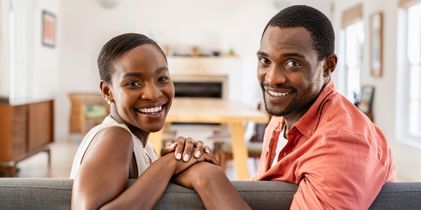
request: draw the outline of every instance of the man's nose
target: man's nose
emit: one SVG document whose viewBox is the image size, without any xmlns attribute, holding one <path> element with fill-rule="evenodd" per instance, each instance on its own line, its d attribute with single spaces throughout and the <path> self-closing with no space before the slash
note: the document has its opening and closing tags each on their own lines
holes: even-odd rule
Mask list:
<svg viewBox="0 0 421 210">
<path fill-rule="evenodd" d="M 277 86 L 278 84 L 282 84 L 286 82 L 287 79 L 286 78 L 285 71 L 281 68 L 278 66 L 273 66 L 273 67 L 269 69 L 268 73 L 266 74 L 265 79 L 266 83 L 271 86 Z"/>
</svg>

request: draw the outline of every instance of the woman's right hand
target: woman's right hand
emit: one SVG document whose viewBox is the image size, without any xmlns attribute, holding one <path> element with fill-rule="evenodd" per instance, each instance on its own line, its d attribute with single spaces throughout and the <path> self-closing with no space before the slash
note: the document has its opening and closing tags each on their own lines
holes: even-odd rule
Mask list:
<svg viewBox="0 0 421 210">
<path fill-rule="evenodd" d="M 211 153 L 211 149 L 207 146 L 205 146 L 203 142 L 199 140 L 196 140 L 196 141 L 189 137 L 184 137 L 178 136 L 180 137 L 177 137 L 174 143 L 173 143 L 169 146 L 163 148 L 161 152 L 162 157 L 163 156 L 169 153 L 174 152 L 174 155 L 177 160 L 181 160 L 185 162 L 188 162 L 191 158 L 192 156 L 197 159 L 202 157 L 203 155 Z"/>
</svg>

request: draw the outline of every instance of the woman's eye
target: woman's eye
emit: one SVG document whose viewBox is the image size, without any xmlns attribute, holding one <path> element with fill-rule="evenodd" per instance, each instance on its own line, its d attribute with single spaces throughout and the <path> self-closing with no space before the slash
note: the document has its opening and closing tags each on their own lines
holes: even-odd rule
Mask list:
<svg viewBox="0 0 421 210">
<path fill-rule="evenodd" d="M 168 76 L 160 76 L 158 79 L 159 82 L 164 82 L 170 79 L 169 78 Z"/>
<path fill-rule="evenodd" d="M 288 61 L 287 61 L 285 65 L 287 66 L 285 67 L 292 68 L 300 67 L 301 65 L 300 63 L 294 60 L 290 60 Z"/>
<path fill-rule="evenodd" d="M 127 83 L 127 85 L 129 88 L 133 88 L 140 87 L 142 85 L 141 82 L 137 81 L 131 81 Z"/>
</svg>

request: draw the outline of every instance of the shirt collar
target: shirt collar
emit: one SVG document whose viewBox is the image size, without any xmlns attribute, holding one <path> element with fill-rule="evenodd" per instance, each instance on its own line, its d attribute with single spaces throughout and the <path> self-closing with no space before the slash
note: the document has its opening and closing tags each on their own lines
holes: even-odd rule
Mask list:
<svg viewBox="0 0 421 210">
<path fill-rule="evenodd" d="M 310 107 L 306 112 L 298 121 L 293 127 L 296 127 L 299 132 L 308 137 L 310 137 L 315 131 L 319 123 L 322 111 L 322 109 L 321 109 L 323 105 L 327 100 L 329 95 L 336 93 L 332 80 L 330 80 L 322 89 L 320 93 L 317 97 L 316 99 Z"/>
</svg>

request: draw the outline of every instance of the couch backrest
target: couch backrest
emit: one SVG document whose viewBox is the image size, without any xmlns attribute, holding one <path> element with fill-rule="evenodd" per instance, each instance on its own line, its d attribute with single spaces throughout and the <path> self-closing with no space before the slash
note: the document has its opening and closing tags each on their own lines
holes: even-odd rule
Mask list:
<svg viewBox="0 0 421 210">
<path fill-rule="evenodd" d="M 18 210 L 22 209 L 29 210 L 46 210 L 50 209 L 57 210 L 65 210 L 70 209 L 71 190 L 72 186 L 72 180 L 66 179 L 40 179 L 18 178 L 0 178 L 0 210 Z M 296 185 L 282 182 L 262 182 L 234 181 L 233 183 L 237 189 L 250 206 L 255 210 L 262 209 L 266 210 L 277 209 L 289 209 L 290 204 L 297 187 Z M 389 183 L 384 186 L 381 192 L 369 209 L 380 209 L 384 210 L 391 209 L 421 209 L 421 182 L 419 183 Z M 194 209 L 205 209 L 199 197 L 194 191 L 171 183 L 155 208 L 164 210 L 175 209 L 181 209 L 185 210 Z M 130 180 L 129 185 L 133 183 L 134 180 Z"/>
</svg>

